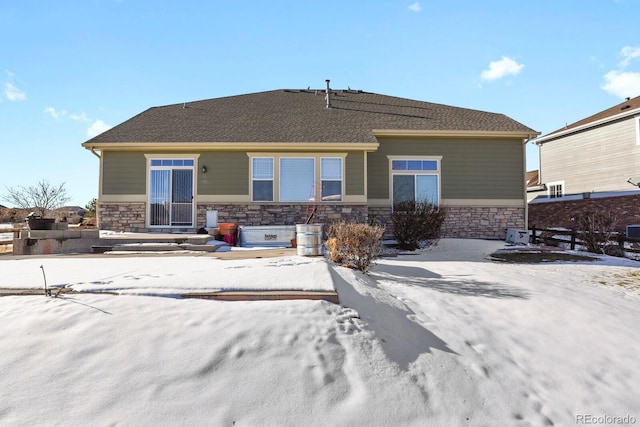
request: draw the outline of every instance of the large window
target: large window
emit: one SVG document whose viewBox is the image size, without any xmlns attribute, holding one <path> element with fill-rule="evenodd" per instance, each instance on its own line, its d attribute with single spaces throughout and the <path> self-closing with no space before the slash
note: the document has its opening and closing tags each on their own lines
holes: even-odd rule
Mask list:
<svg viewBox="0 0 640 427">
<path fill-rule="evenodd" d="M 252 195 L 253 201 L 273 201 L 274 199 L 273 191 L 274 167 L 274 159 L 270 157 L 256 157 L 252 159 Z"/>
<path fill-rule="evenodd" d="M 427 202 L 438 205 L 440 198 L 440 185 L 439 180 L 440 176 L 439 165 L 439 160 L 435 159 L 391 159 L 392 191 L 392 205 L 406 201 Z"/>
<path fill-rule="evenodd" d="M 306 202 L 315 198 L 315 158 L 304 158 L 284 157 L 280 159 L 280 202 Z"/>
<path fill-rule="evenodd" d="M 292 202 L 307 203 L 311 201 L 338 202 L 343 201 L 344 183 L 344 157 L 339 154 L 332 154 L 332 156 L 322 157 L 317 155 L 308 157 L 283 154 L 275 154 L 269 157 L 259 155 L 250 157 L 251 171 L 251 201 L 256 202 Z"/>
</svg>

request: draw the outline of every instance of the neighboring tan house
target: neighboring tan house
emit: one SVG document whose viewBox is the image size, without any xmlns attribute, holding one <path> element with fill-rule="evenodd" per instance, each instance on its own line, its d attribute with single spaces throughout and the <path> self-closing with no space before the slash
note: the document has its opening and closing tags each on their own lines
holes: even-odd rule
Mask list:
<svg viewBox="0 0 640 427">
<path fill-rule="evenodd" d="M 540 183 L 539 176 L 539 170 L 535 170 L 531 171 L 527 171 L 525 177 L 525 182 L 527 194 L 527 200 L 530 201 L 543 194 L 545 194 L 546 190 L 546 186 Z"/>
<path fill-rule="evenodd" d="M 312 222 L 328 223 L 340 220 L 389 223 L 393 203 L 405 200 L 428 200 L 447 208 L 445 235 L 455 237 L 504 238 L 506 227 L 523 228 L 526 223 L 526 192 L 523 184 L 525 171 L 525 142 L 539 133 L 504 115 L 352 90 L 329 90 L 325 90 L 278 90 L 151 108 L 82 144 L 100 158 L 98 221 L 100 228 L 123 231 L 193 231 L 206 225 L 207 211 L 216 210 L 219 222 L 232 222 L 241 225 L 287 225 L 305 222 L 310 212 L 317 210 Z"/>
<path fill-rule="evenodd" d="M 632 99 L 628 98 L 621 103 L 549 134 L 536 138 L 533 142 L 539 146 L 540 158 L 540 183 L 546 185 L 548 198 L 556 198 L 568 195 L 587 193 L 629 191 L 640 182 L 640 96 Z"/>
</svg>

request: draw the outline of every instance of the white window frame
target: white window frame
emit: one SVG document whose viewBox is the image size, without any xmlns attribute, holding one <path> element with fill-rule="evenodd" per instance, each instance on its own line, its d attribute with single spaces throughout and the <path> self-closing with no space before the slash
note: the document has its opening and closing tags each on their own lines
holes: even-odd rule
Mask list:
<svg viewBox="0 0 640 427">
<path fill-rule="evenodd" d="M 196 178 L 197 156 L 191 156 L 187 157 L 183 156 L 145 155 L 147 158 L 147 187 L 148 195 L 146 203 L 146 226 L 149 228 L 191 228 L 195 226 L 195 210 Z M 191 218 L 190 225 L 171 225 L 171 219 L 168 225 L 152 225 L 151 222 L 152 211 L 151 213 L 152 179 L 152 172 L 160 170 L 191 170 L 192 175 L 191 204 Z M 153 161 L 158 161 L 177 160 L 190 160 L 194 164 L 185 166 L 169 165 L 152 165 Z"/>
<path fill-rule="evenodd" d="M 440 206 L 442 198 L 441 195 L 441 187 L 442 175 L 441 166 L 442 156 L 413 156 L 409 155 L 395 156 L 387 156 L 389 163 L 389 197 L 392 208 L 394 204 L 393 195 L 393 176 L 396 175 L 433 175 L 437 176 L 437 201 L 436 205 Z M 435 161 L 437 166 L 435 171 L 423 171 L 411 170 L 393 171 L 393 162 L 398 160 L 407 161 Z"/>
<path fill-rule="evenodd" d="M 320 173 L 320 184 L 319 188 L 320 194 L 320 200 L 324 202 L 331 202 L 342 201 L 344 197 L 344 159 L 341 157 L 334 156 L 332 157 L 319 157 Z M 323 178 L 323 170 L 322 168 L 323 160 L 340 160 L 340 179 L 330 178 Z M 330 182 L 340 182 L 340 199 L 324 199 L 325 196 L 322 194 L 323 184 L 325 181 Z"/>
<path fill-rule="evenodd" d="M 562 197 L 566 194 L 565 187 L 565 181 L 553 181 L 555 182 L 551 182 L 547 183 L 547 196 L 550 198 L 558 198 Z M 560 195 L 556 195 L 554 190 L 553 195 L 552 192 L 552 187 L 557 187 L 560 186 L 561 188 L 561 193 Z"/>
<path fill-rule="evenodd" d="M 300 203 L 322 203 L 326 204 L 337 203 L 344 203 L 345 197 L 345 178 L 346 174 L 345 167 L 347 153 L 336 152 L 320 153 L 290 152 L 292 153 L 268 152 L 247 152 L 249 164 L 249 171 L 248 178 L 250 182 L 249 196 L 252 203 L 269 203 L 278 204 L 291 203 L 295 204 Z M 309 193 L 304 200 L 283 200 L 281 189 L 284 184 L 281 175 L 281 159 L 309 159 L 313 160 L 313 183 L 309 189 Z M 253 187 L 253 162 L 255 158 L 269 158 L 273 159 L 273 201 L 266 201 L 254 200 Z M 322 159 L 340 159 L 341 179 L 328 179 L 326 180 L 340 181 L 340 200 L 322 200 Z"/>
<path fill-rule="evenodd" d="M 634 118 L 635 122 L 636 136 L 636 144 L 639 145 L 640 145 L 640 116 L 635 116 Z"/>
<path fill-rule="evenodd" d="M 251 190 L 251 198 L 252 202 L 259 203 L 264 203 L 273 202 L 275 199 L 275 179 L 276 173 L 275 164 L 276 164 L 274 156 L 252 156 L 250 159 L 250 164 Z M 271 179 L 255 179 L 253 173 L 254 163 L 254 159 L 267 159 L 271 160 L 272 174 Z M 261 200 L 254 200 L 254 194 L 253 185 L 254 181 L 271 181 L 272 185 L 272 196 L 271 200 L 267 201 Z"/>
</svg>

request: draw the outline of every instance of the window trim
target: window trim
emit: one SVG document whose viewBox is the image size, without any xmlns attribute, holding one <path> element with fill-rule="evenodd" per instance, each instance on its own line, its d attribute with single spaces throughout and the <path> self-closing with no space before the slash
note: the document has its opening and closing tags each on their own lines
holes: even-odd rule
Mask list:
<svg viewBox="0 0 640 427">
<path fill-rule="evenodd" d="M 198 155 L 185 155 L 145 154 L 147 162 L 146 187 L 147 194 L 146 201 L 146 217 L 145 222 L 147 228 L 153 229 L 170 228 L 174 229 L 187 228 L 193 228 L 195 225 L 195 199 L 197 192 L 197 183 L 196 168 L 198 164 Z M 152 181 L 152 172 L 160 170 L 191 170 L 191 225 L 171 225 L 171 220 L 168 225 L 152 225 L 151 222 L 152 211 L 151 213 Z M 191 165 L 152 165 L 153 162 L 158 160 L 162 161 L 175 160 L 189 160 L 194 163 Z"/>
<path fill-rule="evenodd" d="M 273 202 L 276 197 L 275 190 L 276 162 L 274 156 L 250 156 L 250 196 L 251 202 L 256 203 L 266 203 Z M 255 179 L 253 174 L 254 166 L 254 159 L 270 159 L 272 163 L 272 176 L 270 180 L 264 179 Z M 271 200 L 266 201 L 262 200 L 254 200 L 254 187 L 253 185 L 254 181 L 271 181 L 272 185 L 272 196 Z"/>
<path fill-rule="evenodd" d="M 433 175 L 437 176 L 437 190 L 438 194 L 436 206 L 440 206 L 442 202 L 441 191 L 442 174 L 441 163 L 443 156 L 397 155 L 388 155 L 389 179 L 389 198 L 392 209 L 394 205 L 393 194 L 393 179 L 394 175 Z M 393 162 L 398 160 L 411 161 L 436 161 L 436 170 L 421 171 L 415 170 L 400 170 L 394 171 L 392 166 Z"/>
<path fill-rule="evenodd" d="M 559 198 L 563 197 L 566 193 L 565 188 L 565 181 L 563 180 L 561 181 L 555 181 L 547 183 L 547 194 L 548 198 Z M 555 195 L 555 191 L 553 196 L 551 191 L 552 187 L 557 187 L 560 186 L 561 188 L 561 193 L 559 196 Z"/>
<path fill-rule="evenodd" d="M 315 152 L 311 153 L 307 152 L 276 153 L 272 152 L 247 152 L 249 163 L 249 170 L 248 177 L 250 181 L 249 195 L 251 203 L 264 204 L 306 204 L 310 203 L 339 204 L 344 203 L 345 197 L 346 157 L 348 153 L 334 152 L 319 153 Z M 280 160 L 286 158 L 314 159 L 314 166 L 313 199 L 301 201 L 283 201 L 280 196 L 281 192 L 281 175 Z M 274 166 L 273 187 L 273 201 L 255 201 L 253 195 L 253 158 L 272 158 Z M 322 159 L 331 159 L 333 158 L 341 160 L 341 200 L 322 200 Z"/>
<path fill-rule="evenodd" d="M 636 145 L 640 145 L 640 115 L 634 117 L 635 122 L 636 138 Z"/>
<path fill-rule="evenodd" d="M 344 173 L 345 175 L 344 164 L 345 162 L 343 157 L 335 156 L 323 156 L 318 159 L 320 167 L 319 175 L 320 173 L 319 198 L 319 202 L 342 202 L 344 198 Z M 322 164 L 325 159 L 329 160 L 336 159 L 340 161 L 340 179 L 329 179 L 331 178 L 324 179 L 322 175 Z M 325 197 L 322 193 L 323 185 L 324 181 L 333 182 L 340 182 L 340 198 L 336 200 L 325 200 L 324 197 Z M 316 195 L 316 199 L 319 197 Z"/>
</svg>

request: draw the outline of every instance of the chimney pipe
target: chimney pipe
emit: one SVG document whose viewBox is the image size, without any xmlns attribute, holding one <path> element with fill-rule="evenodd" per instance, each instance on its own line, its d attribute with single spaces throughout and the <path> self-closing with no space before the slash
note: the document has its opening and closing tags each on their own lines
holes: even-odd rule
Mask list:
<svg viewBox="0 0 640 427">
<path fill-rule="evenodd" d="M 331 97 L 330 92 L 331 94 L 330 85 L 330 80 L 328 79 L 326 79 L 326 108 L 329 109 L 331 108 Z"/>
</svg>

